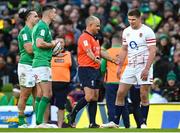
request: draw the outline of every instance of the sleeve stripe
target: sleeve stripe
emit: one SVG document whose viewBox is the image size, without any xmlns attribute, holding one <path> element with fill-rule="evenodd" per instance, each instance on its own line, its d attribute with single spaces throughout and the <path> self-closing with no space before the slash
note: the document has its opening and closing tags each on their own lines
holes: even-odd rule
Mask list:
<svg viewBox="0 0 180 133">
<path fill-rule="evenodd" d="M 146 39 L 146 41 L 152 41 L 157 39 Z"/>
<path fill-rule="evenodd" d="M 156 43 L 156 41 L 151 41 L 147 42 L 146 40 L 146 43 Z"/>
</svg>

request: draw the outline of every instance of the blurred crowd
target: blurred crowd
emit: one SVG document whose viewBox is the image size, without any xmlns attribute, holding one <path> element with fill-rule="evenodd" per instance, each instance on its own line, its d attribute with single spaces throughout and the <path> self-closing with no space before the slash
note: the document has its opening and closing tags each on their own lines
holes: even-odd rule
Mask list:
<svg viewBox="0 0 180 133">
<path fill-rule="evenodd" d="M 0 96 L 5 85 L 10 83 L 14 86 L 18 84 L 17 69 L 17 65 L 19 58 L 18 44 L 17 37 L 19 32 L 24 25 L 18 16 L 18 10 L 23 7 L 33 8 L 40 14 L 42 6 L 50 3 L 57 7 L 58 16 L 51 26 L 52 28 L 53 37 L 64 37 L 66 42 L 65 48 L 70 51 L 76 59 L 77 49 L 77 41 L 80 35 L 83 31 L 85 27 L 85 20 L 89 15 L 94 15 L 101 19 L 101 31 L 97 37 L 100 41 L 102 49 L 106 50 L 111 47 L 112 37 L 115 34 L 119 36 L 119 42 L 121 45 L 122 30 L 128 26 L 127 13 L 130 8 L 139 8 L 142 13 L 142 18 L 144 23 L 149 26 L 155 31 L 157 38 L 157 51 L 156 58 L 154 62 L 154 81 L 151 90 L 152 98 L 153 94 L 157 94 L 165 98 L 169 102 L 180 102 L 180 7 L 180 0 L 7 0 L 1 0 L 0 3 L 0 89 Z M 78 77 L 74 81 L 75 91 L 70 92 L 70 96 L 74 98 L 75 102 L 79 97 L 83 96 L 83 92 L 78 88 Z"/>
</svg>

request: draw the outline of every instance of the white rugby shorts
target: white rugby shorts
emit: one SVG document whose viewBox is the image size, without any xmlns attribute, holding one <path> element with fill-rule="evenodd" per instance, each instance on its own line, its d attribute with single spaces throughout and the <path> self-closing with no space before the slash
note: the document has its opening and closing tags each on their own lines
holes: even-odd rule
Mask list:
<svg viewBox="0 0 180 133">
<path fill-rule="evenodd" d="M 33 68 L 33 71 L 35 75 L 35 79 L 36 83 L 43 82 L 53 81 L 52 80 L 51 68 L 49 67 L 35 67 L 37 68 Z"/>
<path fill-rule="evenodd" d="M 153 82 L 153 69 L 152 65 L 149 71 L 148 77 L 146 81 L 143 81 L 141 78 L 141 74 L 145 67 L 145 63 L 141 64 L 137 64 L 136 66 L 132 66 L 128 64 L 125 69 L 121 77 L 120 82 L 121 83 L 130 84 L 134 84 L 132 85 L 137 84 L 141 85 L 144 84 L 152 84 Z"/>
<path fill-rule="evenodd" d="M 35 85 L 35 79 L 32 67 L 31 65 L 23 64 L 18 63 L 18 75 L 19 85 L 25 87 L 34 87 Z"/>
</svg>

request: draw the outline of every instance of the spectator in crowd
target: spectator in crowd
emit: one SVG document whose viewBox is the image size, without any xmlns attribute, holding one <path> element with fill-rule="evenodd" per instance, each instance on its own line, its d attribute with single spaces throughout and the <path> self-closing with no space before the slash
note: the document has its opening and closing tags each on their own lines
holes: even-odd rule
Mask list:
<svg viewBox="0 0 180 133">
<path fill-rule="evenodd" d="M 63 19 L 65 22 L 68 18 L 69 20 L 69 17 L 72 11 L 72 5 L 68 4 L 64 6 Z"/>
<path fill-rule="evenodd" d="M 0 40 L 0 54 L 6 56 L 8 52 L 8 51 L 7 47 L 4 45 L 4 41 L 2 40 Z"/>
<path fill-rule="evenodd" d="M 56 28 L 57 32 L 55 36 L 56 37 L 64 37 L 66 32 L 65 26 L 66 25 L 62 24 L 58 26 L 58 28 L 57 30 Z"/>
<path fill-rule="evenodd" d="M 176 50 L 174 53 L 173 60 L 173 62 L 171 66 L 172 66 L 172 70 L 173 70 L 177 77 L 177 82 L 180 82 L 180 50 Z"/>
<path fill-rule="evenodd" d="M 145 24 L 149 26 L 150 27 L 155 31 L 157 30 L 162 21 L 162 20 L 161 16 L 159 16 L 155 14 L 153 14 L 150 8 L 148 7 L 150 6 L 145 6 L 147 5 L 143 6 L 142 5 L 141 10 L 143 14 L 142 18 L 143 18 Z"/>
<path fill-rule="evenodd" d="M 18 52 L 18 41 L 15 39 L 11 41 L 10 44 L 9 50 L 8 54 L 12 54 L 16 55 Z"/>
<path fill-rule="evenodd" d="M 159 38 L 159 42 L 160 41 L 158 45 L 159 51 L 162 55 L 163 56 L 166 58 L 169 58 L 170 54 L 170 50 L 171 46 L 168 35 L 166 34 L 160 34 Z"/>
<path fill-rule="evenodd" d="M 10 83 L 15 84 L 16 82 L 16 80 L 14 80 L 16 76 L 16 75 L 13 71 L 12 66 L 11 68 L 8 64 L 7 66 L 6 59 L 4 56 L 0 55 L 0 81 L 2 84 L 2 86 L 8 83 Z"/>
<path fill-rule="evenodd" d="M 168 102 L 179 102 L 180 100 L 180 87 L 179 89 L 180 84 L 178 81 L 177 83 L 177 78 L 176 74 L 172 71 L 170 71 L 167 76 L 167 81 L 163 91 L 163 96 L 167 98 Z"/>
<path fill-rule="evenodd" d="M 96 5 L 91 5 L 89 8 L 88 14 L 90 15 L 88 16 L 92 16 L 92 15 L 96 16 L 97 9 Z"/>
<path fill-rule="evenodd" d="M 153 80 L 153 84 L 151 86 L 151 90 L 150 103 L 167 103 L 167 98 L 166 100 L 163 96 L 162 98 L 162 87 L 161 89 L 162 85 L 162 81 L 158 78 L 156 78 Z"/>
<path fill-rule="evenodd" d="M 2 91 L 2 84 L 0 79 L 0 106 L 7 105 L 8 105 L 8 98 Z"/>
<path fill-rule="evenodd" d="M 165 57 L 160 53 L 158 52 L 156 55 L 155 60 L 153 66 L 153 70 L 154 68 L 153 74 L 155 78 L 160 78 L 162 80 L 163 84 L 164 85 L 166 81 L 166 76 L 168 72 L 170 69 L 170 63 L 167 57 Z M 164 67 L 165 66 L 167 67 Z"/>
</svg>

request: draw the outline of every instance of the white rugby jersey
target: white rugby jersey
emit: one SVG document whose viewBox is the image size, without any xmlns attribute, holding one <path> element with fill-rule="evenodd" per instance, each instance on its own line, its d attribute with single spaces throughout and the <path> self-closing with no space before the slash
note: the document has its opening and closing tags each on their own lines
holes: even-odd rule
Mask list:
<svg viewBox="0 0 180 133">
<path fill-rule="evenodd" d="M 147 26 L 143 24 L 142 25 L 139 29 L 132 29 L 130 26 L 125 29 L 124 29 L 122 37 L 123 39 L 123 45 L 128 45 L 128 63 L 131 64 L 133 63 L 134 64 L 146 63 L 148 58 L 149 53 L 148 48 L 148 46 L 152 45 L 156 45 L 156 38 L 154 33 L 152 29 Z"/>
</svg>

